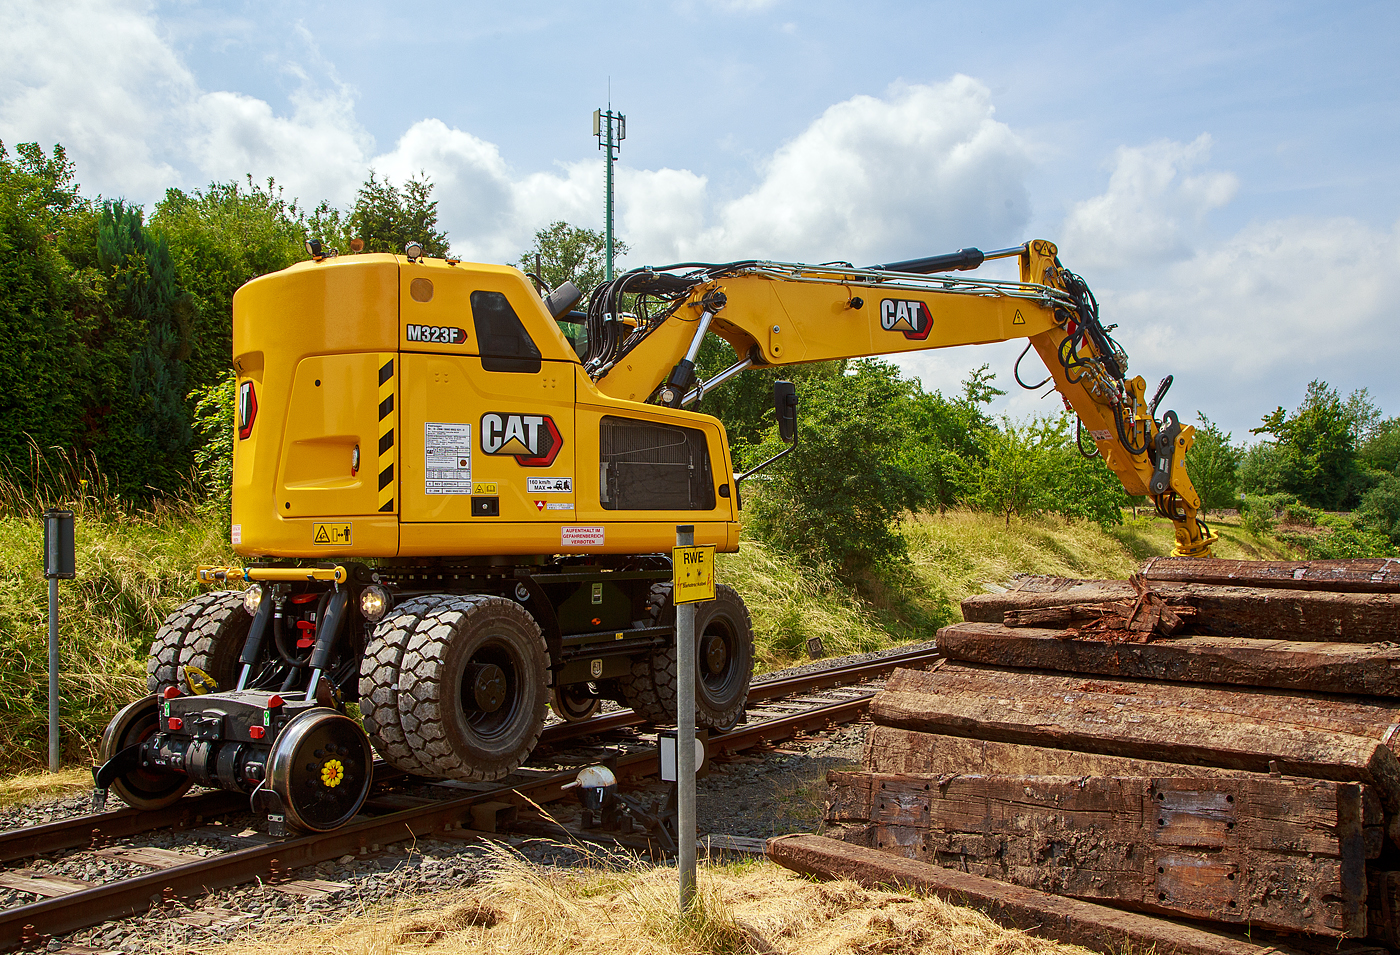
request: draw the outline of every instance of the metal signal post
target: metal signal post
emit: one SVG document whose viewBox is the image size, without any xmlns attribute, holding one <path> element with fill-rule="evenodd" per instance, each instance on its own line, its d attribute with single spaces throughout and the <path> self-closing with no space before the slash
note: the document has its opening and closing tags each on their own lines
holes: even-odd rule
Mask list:
<svg viewBox="0 0 1400 955">
<path fill-rule="evenodd" d="M 49 637 L 48 655 L 49 673 L 49 772 L 58 772 L 60 761 L 59 719 L 59 688 L 58 684 L 59 656 L 57 613 L 58 605 L 58 580 L 75 578 L 75 547 L 74 514 L 71 510 L 51 509 L 45 512 L 45 574 L 49 583 L 49 605 L 48 609 Z"/>
<path fill-rule="evenodd" d="M 606 111 L 596 110 L 593 114 L 593 135 L 599 140 L 599 148 L 606 148 L 605 167 L 605 224 L 606 246 L 606 280 L 611 281 L 614 277 L 614 182 L 613 167 L 620 145 L 626 134 L 626 116 L 620 113 L 614 113 L 610 106 Z"/>
</svg>

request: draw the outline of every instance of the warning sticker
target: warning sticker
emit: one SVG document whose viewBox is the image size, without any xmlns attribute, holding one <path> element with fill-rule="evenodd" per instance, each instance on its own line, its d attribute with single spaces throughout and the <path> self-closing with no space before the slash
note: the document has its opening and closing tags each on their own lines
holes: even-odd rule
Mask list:
<svg viewBox="0 0 1400 955">
<path fill-rule="evenodd" d="M 1026 323 L 1024 317 L 1018 308 L 1015 312 L 1013 319 L 1013 325 L 1023 325 Z"/>
<path fill-rule="evenodd" d="M 574 506 L 572 502 L 548 502 L 546 506 L 548 510 L 573 510 Z"/>
<path fill-rule="evenodd" d="M 468 423 L 444 423 L 426 422 L 425 427 L 425 494 L 472 494 L 471 470 L 472 426 Z"/>
<path fill-rule="evenodd" d="M 1111 439 L 1111 433 L 1107 430 L 1090 430 L 1090 433 L 1093 439 L 1097 441 L 1105 441 Z"/>
<path fill-rule="evenodd" d="M 242 540 L 242 528 L 241 524 L 233 524 L 231 530 L 231 543 L 235 545 L 241 544 Z"/>
<path fill-rule="evenodd" d="M 567 525 L 561 527 L 561 547 L 596 547 L 604 545 L 604 526 L 577 526 Z"/>
<path fill-rule="evenodd" d="M 313 523 L 313 544 L 328 546 L 349 546 L 351 542 L 352 523 Z"/>
<path fill-rule="evenodd" d="M 497 495 L 499 492 L 497 482 L 487 482 L 485 483 L 473 483 L 471 493 L 477 495 Z"/>
<path fill-rule="evenodd" d="M 527 493 L 573 493 L 572 477 L 528 477 L 527 482 Z"/>
</svg>

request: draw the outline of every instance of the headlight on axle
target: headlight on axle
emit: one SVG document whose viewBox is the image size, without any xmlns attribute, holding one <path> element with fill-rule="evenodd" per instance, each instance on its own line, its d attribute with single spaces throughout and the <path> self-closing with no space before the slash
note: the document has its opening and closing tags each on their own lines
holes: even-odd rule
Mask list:
<svg viewBox="0 0 1400 955">
<path fill-rule="evenodd" d="M 243 607 L 250 616 L 256 615 L 262 600 L 263 590 L 261 584 L 254 584 L 246 589 L 243 594 Z"/>
<path fill-rule="evenodd" d="M 360 596 L 360 610 L 365 619 L 372 622 L 377 622 L 385 616 L 390 605 L 389 593 L 382 587 L 378 585 L 370 585 L 362 590 Z"/>
</svg>

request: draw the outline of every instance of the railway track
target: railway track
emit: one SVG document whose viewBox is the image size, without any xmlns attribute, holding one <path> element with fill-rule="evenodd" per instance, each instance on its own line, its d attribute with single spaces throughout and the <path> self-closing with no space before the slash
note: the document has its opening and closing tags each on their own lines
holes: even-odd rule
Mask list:
<svg viewBox="0 0 1400 955">
<path fill-rule="evenodd" d="M 522 772 L 527 779 L 467 790 L 439 784 L 437 798 L 394 794 L 417 781 L 377 763 L 375 788 L 366 807 L 387 810 L 330 832 L 276 839 L 256 832 L 233 835 L 247 846 L 207 857 L 185 858 L 167 850 L 113 846 L 114 841 L 161 831 L 197 829 L 222 817 L 247 812 L 247 797 L 239 793 L 211 791 L 189 796 L 160 812 L 125 809 L 74 817 L 0 834 L 0 863 L 8 864 L 68 850 L 92 850 L 162 868 L 88 887 L 77 880 L 42 881 L 49 898 L 0 911 L 0 950 L 44 944 L 52 937 L 204 895 L 219 888 L 260 880 L 273 883 L 286 880 L 295 870 L 399 842 L 427 837 L 468 838 L 500 807 L 550 804 L 563 798 L 577 770 Z M 900 667 L 927 667 L 938 655 L 930 648 L 755 683 L 748 698 L 749 720 L 727 733 L 712 736 L 707 744 L 710 756 L 723 756 L 827 726 L 859 719 L 875 690 L 860 686 Z M 642 722 L 628 709 L 577 722 L 547 726 L 538 746 L 547 752 L 579 739 L 618 733 Z M 615 769 L 621 781 L 638 781 L 659 773 L 657 750 L 650 747 L 618 757 Z M 817 699 L 806 695 L 844 687 L 843 699 Z M 23 881 L 10 878 L 4 884 L 17 888 Z"/>
</svg>

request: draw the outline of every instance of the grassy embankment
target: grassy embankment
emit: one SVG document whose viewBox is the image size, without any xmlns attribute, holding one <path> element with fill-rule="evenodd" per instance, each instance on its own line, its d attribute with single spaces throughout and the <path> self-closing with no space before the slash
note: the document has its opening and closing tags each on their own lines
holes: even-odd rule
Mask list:
<svg viewBox="0 0 1400 955">
<path fill-rule="evenodd" d="M 1112 531 L 1056 519 L 1005 522 L 991 515 L 956 511 L 911 518 L 904 529 L 910 542 L 910 563 L 904 571 L 866 582 L 861 593 L 835 579 L 812 572 L 750 540 L 738 554 L 721 556 L 720 578 L 740 590 L 754 615 L 760 669 L 774 669 L 804 658 L 807 638 L 820 636 L 828 656 L 880 649 L 902 641 L 930 638 L 938 625 L 957 619 L 958 600 L 1020 572 L 1076 576 L 1121 576 L 1131 572 L 1141 559 L 1170 550 L 1170 528 L 1163 520 L 1140 518 Z M 78 578 L 60 584 L 64 760 L 77 767 L 91 759 L 103 727 L 117 707 L 144 692 L 144 658 L 152 636 L 167 612 L 199 590 L 191 572 L 196 565 L 234 559 L 217 522 L 191 507 L 169 507 L 133 514 L 94 497 L 78 507 Z M 0 772 L 37 771 L 46 761 L 47 679 L 47 586 L 42 574 L 42 519 L 17 516 L 13 507 L 0 509 Z M 1282 546 L 1225 524 L 1221 556 L 1287 556 Z M 0 804 L 64 780 L 24 777 L 13 790 L 0 786 Z"/>
</svg>

